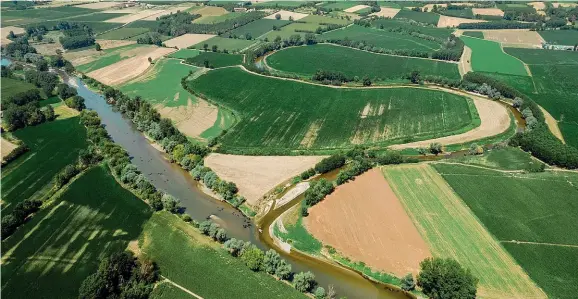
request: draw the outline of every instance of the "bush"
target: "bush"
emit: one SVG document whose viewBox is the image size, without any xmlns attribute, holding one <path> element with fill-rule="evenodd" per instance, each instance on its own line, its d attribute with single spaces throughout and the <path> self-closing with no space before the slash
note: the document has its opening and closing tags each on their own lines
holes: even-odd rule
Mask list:
<svg viewBox="0 0 578 299">
<path fill-rule="evenodd" d="M 301 272 L 295 275 L 293 282 L 296 290 L 300 291 L 301 292 L 308 292 L 312 290 L 315 286 L 316 285 L 315 278 L 314 274 L 308 271 L 309 272 Z"/>
<path fill-rule="evenodd" d="M 310 188 L 305 191 L 305 201 L 307 206 L 312 206 L 323 200 L 324 197 L 334 191 L 334 187 L 333 184 L 325 179 L 321 179 L 310 183 Z"/>
<path fill-rule="evenodd" d="M 249 268 L 250 269 L 254 271 L 258 271 L 261 269 L 264 258 L 264 256 L 263 251 L 258 248 L 254 245 L 250 244 L 249 248 L 244 249 L 241 258 Z"/>
<path fill-rule="evenodd" d="M 322 173 L 320 174 L 326 173 L 335 169 L 342 167 L 345 163 L 345 157 L 339 154 L 335 155 L 333 155 L 327 158 L 325 158 L 316 164 L 314 168 L 317 173 Z"/>
<path fill-rule="evenodd" d="M 316 173 L 315 169 L 311 168 L 300 174 L 301 181 L 302 180 L 306 180 L 315 175 Z"/>
<path fill-rule="evenodd" d="M 421 270 L 417 278 L 417 285 L 421 287 L 424 294 L 431 298 L 447 299 L 454 298 L 472 299 L 476 298 L 478 279 L 474 277 L 468 269 L 464 269 L 459 263 L 452 259 L 432 258 L 427 258 L 420 263 Z"/>
</svg>

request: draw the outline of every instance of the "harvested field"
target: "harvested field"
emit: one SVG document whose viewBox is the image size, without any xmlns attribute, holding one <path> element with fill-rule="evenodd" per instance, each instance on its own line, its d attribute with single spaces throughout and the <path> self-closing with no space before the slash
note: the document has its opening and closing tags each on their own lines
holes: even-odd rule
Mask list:
<svg viewBox="0 0 578 299">
<path fill-rule="evenodd" d="M 469 142 L 488 137 L 497 135 L 507 130 L 510 125 L 510 117 L 507 109 L 501 104 L 495 101 L 471 95 L 470 97 L 472 97 L 481 121 L 481 125 L 471 130 L 461 134 L 449 136 L 422 141 L 396 145 L 391 146 L 391 148 L 396 149 L 426 147 L 433 142 L 438 142 L 444 145 L 464 143 Z"/>
<path fill-rule="evenodd" d="M 121 3 L 117 2 L 94 2 L 96 3 L 91 3 L 79 5 L 75 6 L 77 7 L 91 9 L 99 10 L 100 9 L 106 9 L 117 6 L 122 5 Z"/>
<path fill-rule="evenodd" d="M 487 22 L 484 20 L 479 20 L 463 18 L 440 15 L 439 22 L 438 20 L 437 26 L 438 28 L 455 27 L 456 27 L 463 23 L 474 23 Z"/>
<path fill-rule="evenodd" d="M 428 246 L 422 238 L 414 224 L 379 169 L 372 169 L 354 180 L 343 185 L 337 187 L 335 191 L 321 202 L 309 209 L 309 216 L 304 218 L 304 223 L 307 229 L 314 237 L 322 242 L 335 248 L 338 252 L 354 261 L 361 261 L 373 269 L 393 274 L 399 278 L 409 273 L 417 274 L 419 270 L 419 263 L 424 259 L 431 256 Z"/>
<path fill-rule="evenodd" d="M 381 7 L 381 10 L 378 12 L 371 13 L 370 16 L 374 16 L 388 18 L 394 18 L 396 14 L 401 10 L 396 8 Z"/>
<path fill-rule="evenodd" d="M 325 156 L 252 156 L 230 155 L 211 153 L 205 160 L 205 165 L 209 167 L 221 178 L 225 180 L 234 182 L 239 187 L 239 193 L 246 198 L 248 203 L 253 206 L 257 204 L 259 199 L 266 193 L 282 183 L 312 167 Z"/>
<path fill-rule="evenodd" d="M 193 5 L 191 4 L 189 5 L 181 5 L 173 7 L 172 7 L 169 9 L 163 10 L 163 11 L 159 13 L 142 19 L 142 20 L 147 21 L 156 21 L 156 18 L 167 15 L 173 14 L 178 12 L 179 11 L 184 11 L 191 7 Z"/>
<path fill-rule="evenodd" d="M 344 12 L 348 12 L 352 13 L 369 7 L 370 6 L 364 5 L 355 5 L 355 6 L 345 9 L 344 8 Z"/>
<path fill-rule="evenodd" d="M 289 20 L 289 17 L 292 17 L 294 21 L 295 20 L 299 20 L 308 16 L 308 14 L 298 13 L 289 11 L 281 10 L 277 12 L 268 16 L 264 17 L 266 19 L 276 19 L 276 15 L 278 14 L 281 16 L 281 20 Z"/>
<path fill-rule="evenodd" d="M 109 40 L 97 39 L 96 42 L 100 44 L 102 50 L 113 49 L 111 48 L 116 48 L 133 44 L 136 44 L 136 41 L 124 40 Z"/>
<path fill-rule="evenodd" d="M 474 15 L 480 15 L 499 16 L 504 16 L 504 12 L 501 10 L 497 8 L 472 8 L 472 11 Z"/>
<path fill-rule="evenodd" d="M 192 13 L 202 15 L 203 17 L 208 16 L 219 16 L 224 15 L 229 13 L 227 10 L 221 7 L 211 6 L 205 6 L 199 9 L 195 9 Z"/>
<path fill-rule="evenodd" d="M 497 30 L 482 30 L 485 40 L 491 40 L 496 41 L 501 43 L 514 44 L 527 45 L 536 47 L 540 47 L 541 43 L 545 42 L 538 32 L 534 31 L 530 31 L 526 29 L 501 29 Z"/>
<path fill-rule="evenodd" d="M 163 117 L 169 118 L 181 132 L 190 137 L 197 138 L 205 131 L 213 126 L 217 120 L 219 108 L 199 98 L 193 103 L 190 97 L 186 106 L 167 106 L 159 105 L 155 107 L 161 115 Z"/>
<path fill-rule="evenodd" d="M 540 10 L 544 10 L 545 8 L 546 7 L 544 2 L 531 2 L 527 4 L 531 6 L 536 10 L 538 11 Z"/>
<path fill-rule="evenodd" d="M 560 7 L 577 7 L 578 5 L 578 4 L 574 3 L 568 3 L 554 2 L 556 3 L 552 3 L 553 7 L 557 8 Z"/>
<path fill-rule="evenodd" d="M 14 149 L 18 147 L 16 144 L 14 144 L 7 140 L 2 137 L 1 140 L 0 147 L 1 155 L 2 159 L 12 152 Z"/>
<path fill-rule="evenodd" d="M 565 143 L 564 138 L 561 132 L 557 121 L 550 113 L 540 106 L 539 106 L 541 110 L 544 115 L 545 121 L 549 129 L 555 137 L 557 137 L 563 143 Z"/>
<path fill-rule="evenodd" d="M 430 166 L 426 164 L 394 166 L 383 168 L 384 175 L 422 236 L 430 247 L 433 256 L 453 258 L 465 267 L 470 269 L 475 276 L 479 279 L 478 296 L 482 298 L 546 298 L 545 294 L 534 283 L 515 261 L 493 237 L 478 220 L 474 214 L 438 173 Z"/>
<path fill-rule="evenodd" d="M 121 61 L 100 69 L 88 73 L 87 75 L 107 85 L 118 85 L 128 81 L 144 73 L 151 65 L 148 60 L 149 57 L 155 60 L 163 56 L 175 51 L 175 49 L 167 48 L 156 48 L 151 51 Z"/>
<path fill-rule="evenodd" d="M 185 34 L 178 37 L 168 40 L 163 43 L 165 43 L 167 47 L 176 47 L 179 49 L 187 48 L 188 47 L 202 42 L 216 36 L 217 35 L 207 34 Z"/>
<path fill-rule="evenodd" d="M 37 44 L 33 45 L 37 51 L 39 53 L 43 55 L 56 55 L 56 50 L 60 50 L 64 52 L 64 50 L 61 45 L 60 43 L 44 43 L 42 44 Z"/>
<path fill-rule="evenodd" d="M 163 12 L 163 10 L 159 10 L 147 9 L 148 10 L 143 10 L 133 13 L 129 15 L 122 16 L 115 18 L 109 19 L 103 22 L 112 23 L 124 23 L 124 24 L 147 18 L 151 16 L 155 16 Z M 121 13 L 124 10 L 120 10 Z"/>
<path fill-rule="evenodd" d="M 0 29 L 1 39 L 1 43 L 2 45 L 6 45 L 12 43 L 12 40 L 8 39 L 7 36 L 10 32 L 11 31 L 15 34 L 21 34 L 25 33 L 25 32 L 24 28 L 17 27 L 13 26 L 5 26 L 7 27 L 3 27 Z"/>
</svg>

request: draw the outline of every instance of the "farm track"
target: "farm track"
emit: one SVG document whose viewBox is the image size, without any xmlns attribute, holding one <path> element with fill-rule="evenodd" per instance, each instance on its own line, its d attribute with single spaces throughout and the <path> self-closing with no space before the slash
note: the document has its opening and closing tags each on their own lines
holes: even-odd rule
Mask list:
<svg viewBox="0 0 578 299">
<path fill-rule="evenodd" d="M 198 295 L 182 286 L 176 283 L 162 275 L 160 275 L 163 279 L 163 281 L 161 283 L 165 282 L 170 284 L 178 288 L 192 296 L 198 299 L 204 299 L 204 298 Z"/>
<path fill-rule="evenodd" d="M 547 125 L 552 134 L 559 139 L 562 143 L 566 144 L 566 143 L 558 125 L 558 123 L 556 119 L 545 109 L 541 106 L 539 106 L 539 107 L 543 114 Z"/>
<path fill-rule="evenodd" d="M 521 244 L 540 245 L 548 246 L 567 247 L 574 248 L 578 248 L 578 245 L 568 244 L 563 244 L 549 243 L 535 242 L 523 241 L 511 240 L 509 241 L 498 241 L 501 243 Z"/>
</svg>

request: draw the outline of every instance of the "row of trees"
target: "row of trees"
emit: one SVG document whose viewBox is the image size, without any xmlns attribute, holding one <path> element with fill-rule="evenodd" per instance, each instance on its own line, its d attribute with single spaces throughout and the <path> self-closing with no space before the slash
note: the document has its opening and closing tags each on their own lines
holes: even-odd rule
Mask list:
<svg viewBox="0 0 578 299">
<path fill-rule="evenodd" d="M 25 199 L 24 201 L 18 203 L 11 212 L 6 214 L 2 215 L 1 224 L 1 239 L 3 240 L 13 234 L 19 226 L 23 224 L 29 216 L 39 210 L 40 206 L 42 205 L 42 201 L 38 200 L 29 199 Z"/>
<path fill-rule="evenodd" d="M 158 18 L 158 27 L 154 30 L 162 35 L 179 36 L 186 33 L 209 34 L 216 34 L 220 35 L 224 33 L 266 16 L 266 12 L 256 11 L 252 11 L 241 15 L 233 19 L 228 19 L 218 23 L 208 24 L 192 23 L 192 21 L 201 16 L 197 14 L 193 15 L 186 12 L 177 12 L 177 13 L 164 16 Z"/>
<path fill-rule="evenodd" d="M 2 116 L 3 127 L 8 131 L 13 131 L 24 127 L 37 125 L 46 121 L 52 121 L 55 117 L 54 111 L 51 105 L 41 108 L 39 101 L 42 100 L 38 89 L 31 89 L 3 99 L 2 100 L 2 104 L 3 118 Z"/>
</svg>

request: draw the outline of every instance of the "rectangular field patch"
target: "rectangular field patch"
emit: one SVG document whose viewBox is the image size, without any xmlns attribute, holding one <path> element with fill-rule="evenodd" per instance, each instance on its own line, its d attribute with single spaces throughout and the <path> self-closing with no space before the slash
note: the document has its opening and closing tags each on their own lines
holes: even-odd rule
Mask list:
<svg viewBox="0 0 578 299">
<path fill-rule="evenodd" d="M 215 37 L 215 35 L 209 34 L 185 34 L 178 37 L 168 40 L 164 42 L 166 46 L 171 47 L 175 47 L 179 49 L 183 49 L 202 42 L 214 37 Z"/>
</svg>

